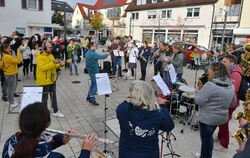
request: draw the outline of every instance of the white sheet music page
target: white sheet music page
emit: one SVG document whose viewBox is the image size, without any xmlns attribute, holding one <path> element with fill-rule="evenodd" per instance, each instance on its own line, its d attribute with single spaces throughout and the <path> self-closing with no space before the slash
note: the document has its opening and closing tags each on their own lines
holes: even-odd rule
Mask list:
<svg viewBox="0 0 250 158">
<path fill-rule="evenodd" d="M 119 51 L 117 50 L 113 50 L 114 57 L 115 56 L 119 56 Z"/>
<path fill-rule="evenodd" d="M 29 86 L 31 87 L 23 87 L 23 92 L 20 105 L 20 111 L 26 107 L 27 105 L 37 102 L 42 102 L 42 97 L 43 87 L 39 87 L 33 86 L 35 87 Z"/>
<path fill-rule="evenodd" d="M 161 90 L 164 96 L 166 96 L 170 94 L 169 88 L 167 86 L 163 80 L 160 75 L 155 75 L 157 76 L 153 76 L 153 78 L 158 86 Z"/>
<path fill-rule="evenodd" d="M 171 80 L 172 83 L 175 83 L 176 81 L 176 77 L 177 75 L 174 67 L 173 64 L 169 64 L 168 67 Z"/>
<path fill-rule="evenodd" d="M 124 51 L 119 51 L 119 56 L 123 57 L 124 55 Z"/>
<path fill-rule="evenodd" d="M 112 93 L 110 82 L 109 78 L 107 73 L 100 73 L 96 74 L 96 76 L 97 90 L 97 94 L 99 95 L 103 95 Z"/>
</svg>

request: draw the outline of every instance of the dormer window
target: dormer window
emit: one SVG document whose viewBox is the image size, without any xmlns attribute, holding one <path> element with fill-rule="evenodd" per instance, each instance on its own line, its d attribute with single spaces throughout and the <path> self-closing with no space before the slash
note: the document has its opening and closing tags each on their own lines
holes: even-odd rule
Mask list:
<svg viewBox="0 0 250 158">
<path fill-rule="evenodd" d="M 27 5 L 28 9 L 34 10 L 38 10 L 38 4 L 37 0 L 27 0 Z"/>
<path fill-rule="evenodd" d="M 0 7 L 4 7 L 5 5 L 5 0 L 0 0 Z"/>
</svg>

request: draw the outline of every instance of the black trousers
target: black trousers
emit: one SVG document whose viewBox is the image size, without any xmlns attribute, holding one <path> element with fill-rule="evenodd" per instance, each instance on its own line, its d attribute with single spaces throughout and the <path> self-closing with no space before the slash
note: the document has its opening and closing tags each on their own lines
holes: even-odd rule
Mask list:
<svg viewBox="0 0 250 158">
<path fill-rule="evenodd" d="M 141 79 L 145 81 L 146 73 L 147 62 L 143 61 L 140 61 L 141 67 Z"/>
<path fill-rule="evenodd" d="M 23 73 L 24 75 L 28 75 L 29 71 L 29 69 L 30 59 L 23 59 Z"/>
<path fill-rule="evenodd" d="M 33 72 L 34 78 L 36 81 L 36 64 L 33 64 Z"/>
<path fill-rule="evenodd" d="M 154 76 L 158 74 L 158 72 L 160 72 L 162 66 L 162 62 L 156 62 L 158 63 L 154 64 Z"/>
<path fill-rule="evenodd" d="M 53 109 L 53 111 L 55 114 L 58 110 L 57 102 L 56 89 L 56 83 L 55 83 L 48 85 L 44 85 L 43 88 L 42 101 L 43 105 L 44 103 L 47 107 L 48 95 L 50 95 L 51 104 Z"/>
</svg>

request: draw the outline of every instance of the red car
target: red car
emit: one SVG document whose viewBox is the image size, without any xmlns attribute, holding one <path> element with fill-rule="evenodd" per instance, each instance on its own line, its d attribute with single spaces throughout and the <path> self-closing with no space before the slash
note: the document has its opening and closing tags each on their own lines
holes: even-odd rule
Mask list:
<svg viewBox="0 0 250 158">
<path fill-rule="evenodd" d="M 211 51 L 206 48 L 202 46 L 190 43 L 184 42 L 176 42 L 172 44 L 173 46 L 177 45 L 178 46 L 182 49 L 184 53 L 187 53 L 187 62 L 190 62 L 190 55 L 193 51 L 195 47 L 196 48 L 203 54 L 206 53 L 207 56 L 212 55 Z"/>
</svg>

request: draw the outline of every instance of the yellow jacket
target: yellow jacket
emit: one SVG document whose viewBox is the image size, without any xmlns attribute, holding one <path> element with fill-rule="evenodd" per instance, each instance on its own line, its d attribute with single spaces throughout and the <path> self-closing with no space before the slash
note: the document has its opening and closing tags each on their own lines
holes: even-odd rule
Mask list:
<svg viewBox="0 0 250 158">
<path fill-rule="evenodd" d="M 193 60 L 197 57 L 199 57 L 200 59 L 201 55 L 202 54 L 193 52 L 190 54 L 190 60 Z"/>
<path fill-rule="evenodd" d="M 10 54 L 3 53 L 2 55 L 2 59 L 1 66 L 3 70 L 4 74 L 4 75 L 8 76 L 12 75 L 16 75 L 18 72 L 18 67 L 17 65 L 21 63 L 22 56 L 21 52 L 18 52 L 17 55 L 17 57 L 15 57 Z"/>
<path fill-rule="evenodd" d="M 48 54 L 44 52 L 40 52 L 36 54 L 37 58 L 36 59 L 37 64 L 36 75 L 36 84 L 39 85 L 48 85 L 53 84 L 56 80 L 57 78 L 56 69 L 60 68 L 60 64 L 55 64 L 54 61 L 55 59 L 53 55 L 52 54 Z"/>
</svg>

